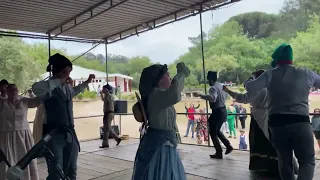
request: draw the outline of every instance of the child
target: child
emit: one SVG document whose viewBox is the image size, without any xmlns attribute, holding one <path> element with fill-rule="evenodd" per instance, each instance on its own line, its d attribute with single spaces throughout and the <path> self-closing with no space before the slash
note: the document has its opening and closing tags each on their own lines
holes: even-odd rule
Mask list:
<svg viewBox="0 0 320 180">
<path fill-rule="evenodd" d="M 203 140 L 200 134 L 198 134 L 197 137 L 197 144 L 202 144 L 203 142 Z"/>
<path fill-rule="evenodd" d="M 235 108 L 233 106 L 229 106 L 227 109 L 228 116 L 227 117 L 228 126 L 230 134 L 229 138 L 232 138 L 232 134 L 234 135 L 234 139 L 236 139 L 235 121 L 235 115 L 230 115 L 228 115 L 233 113 L 235 114 L 236 112 Z"/>
<path fill-rule="evenodd" d="M 241 133 L 240 137 L 239 150 L 247 150 L 247 146 L 245 132 L 244 130 L 240 130 L 240 135 Z"/>
</svg>

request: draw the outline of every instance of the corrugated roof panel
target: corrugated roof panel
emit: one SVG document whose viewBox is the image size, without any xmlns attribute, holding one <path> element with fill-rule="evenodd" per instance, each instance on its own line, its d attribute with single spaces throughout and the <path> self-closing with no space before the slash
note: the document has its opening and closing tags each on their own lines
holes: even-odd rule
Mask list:
<svg viewBox="0 0 320 180">
<path fill-rule="evenodd" d="M 49 30 L 52 35 L 55 35 L 89 39 L 99 39 L 108 38 L 108 40 L 114 40 L 134 34 L 138 31 L 139 32 L 151 29 L 155 26 L 162 26 L 162 25 L 185 16 L 190 16 L 194 10 L 199 11 L 201 2 L 204 9 L 209 8 L 218 4 L 226 2 L 226 0 L 89 0 L 52 0 L 48 1 L 38 0 L 0 0 L 0 28 L 20 31 L 41 33 L 46 34 Z"/>
</svg>

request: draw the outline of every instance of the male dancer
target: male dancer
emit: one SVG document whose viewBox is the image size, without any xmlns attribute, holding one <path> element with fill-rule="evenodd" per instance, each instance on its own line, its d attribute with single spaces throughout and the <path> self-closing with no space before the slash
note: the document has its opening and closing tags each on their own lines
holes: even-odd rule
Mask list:
<svg viewBox="0 0 320 180">
<path fill-rule="evenodd" d="M 271 133 L 271 140 L 275 147 L 276 148 L 279 160 L 279 171 L 283 180 L 290 180 L 294 179 L 293 166 L 292 161 L 293 155 L 293 151 L 299 162 L 299 167 L 298 180 L 313 180 L 315 161 L 315 156 L 313 135 L 312 128 L 310 124 L 308 98 L 310 89 L 313 87 L 320 87 L 320 76 L 308 69 L 300 68 L 293 66 L 293 54 L 291 46 L 287 44 L 281 44 L 275 51 L 272 56 L 273 60 L 272 65 L 275 69 L 267 71 L 255 80 L 246 83 L 246 88 L 248 92 L 254 92 L 267 87 L 269 98 L 268 110 L 269 118 L 269 126 Z"/>
<path fill-rule="evenodd" d="M 209 101 L 210 107 L 212 109 L 212 113 L 209 118 L 208 123 L 209 121 L 209 132 L 213 143 L 216 150 L 216 152 L 214 155 L 210 155 L 211 158 L 218 159 L 222 159 L 223 157 L 223 152 L 219 140 L 219 138 L 226 147 L 226 151 L 225 154 L 228 154 L 232 152 L 233 148 L 230 143 L 229 141 L 223 134 L 220 130 L 222 125 L 226 120 L 227 116 L 227 110 L 225 104 L 226 99 L 227 95 L 223 90 L 223 86 L 219 83 L 215 82 L 217 81 L 217 72 L 211 71 L 209 71 L 207 75 L 207 79 L 209 83 L 210 87 L 208 95 L 204 95 L 196 93 L 195 92 L 195 96 L 199 96 L 202 99 Z"/>
<path fill-rule="evenodd" d="M 89 75 L 88 80 L 81 84 L 73 88 L 71 79 L 69 76 L 72 69 L 72 64 L 69 59 L 59 54 L 55 54 L 49 58 L 49 64 L 46 71 L 52 71 L 53 76 L 47 81 L 41 81 L 36 83 L 31 87 L 36 96 L 42 96 L 44 99 L 44 105 L 46 113 L 46 117 L 43 124 L 43 135 L 44 135 L 55 129 L 59 130 L 48 143 L 48 147 L 53 153 L 57 159 L 53 164 L 47 158 L 48 174 L 47 180 L 55 180 L 60 179 L 59 173 L 56 169 L 57 163 L 62 168 L 66 176 L 67 176 L 72 180 L 76 180 L 77 170 L 77 163 L 78 153 L 80 149 L 78 140 L 74 129 L 73 106 L 72 98 L 84 90 L 95 77 L 93 74 Z"/>
<path fill-rule="evenodd" d="M 108 137 L 109 139 L 109 133 L 115 139 L 117 143 L 116 145 L 118 146 L 122 139 L 111 129 L 111 123 L 114 118 L 114 103 L 113 88 L 108 84 L 104 86 L 103 87 L 103 88 L 101 92 L 100 91 L 101 100 L 104 101 L 104 106 L 103 111 L 104 109 L 103 124 L 103 133 L 104 131 L 102 146 L 99 147 L 101 148 L 108 148 L 109 146 Z"/>
</svg>

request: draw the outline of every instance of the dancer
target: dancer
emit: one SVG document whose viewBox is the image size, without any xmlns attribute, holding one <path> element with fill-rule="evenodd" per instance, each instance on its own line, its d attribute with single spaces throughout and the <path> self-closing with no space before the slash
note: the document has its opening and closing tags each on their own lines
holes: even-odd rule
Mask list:
<svg viewBox="0 0 320 180">
<path fill-rule="evenodd" d="M 271 140 L 277 151 L 279 162 L 279 168 L 282 180 L 289 180 L 294 179 L 293 166 L 292 162 L 293 156 L 293 151 L 299 162 L 299 167 L 298 180 L 313 180 L 315 161 L 315 156 L 313 135 L 312 128 L 310 124 L 308 98 L 310 89 L 314 86 L 316 87 L 320 87 L 320 76 L 316 74 L 308 69 L 300 68 L 293 66 L 293 54 L 291 46 L 287 44 L 281 44 L 275 51 L 272 56 L 273 60 L 271 64 L 274 69 L 265 72 L 258 78 L 246 83 L 246 90 L 250 93 L 258 91 L 267 88 L 269 98 L 270 102 L 268 104 L 269 127 L 271 132 Z"/>
<path fill-rule="evenodd" d="M 109 146 L 109 142 L 108 140 L 110 135 L 115 139 L 117 143 L 116 145 L 118 146 L 122 139 L 111 129 L 111 124 L 114 118 L 114 103 L 113 88 L 108 84 L 104 86 L 103 87 L 103 88 L 101 92 L 100 91 L 100 96 L 103 102 L 104 102 L 104 106 L 103 111 L 104 109 L 103 124 L 103 130 L 104 132 L 102 146 L 99 147 L 101 148 L 108 148 Z"/>
<path fill-rule="evenodd" d="M 9 84 L 7 80 L 3 79 L 0 81 L 0 98 L 7 98 L 7 88 L 8 84 Z"/>
<path fill-rule="evenodd" d="M 252 106 L 251 111 L 251 119 L 249 136 L 250 152 L 250 160 L 249 169 L 255 171 L 267 171 L 271 173 L 277 177 L 280 177 L 278 167 L 277 155 L 275 149 L 271 143 L 269 138 L 268 125 L 268 116 L 267 109 L 269 100 L 268 98 L 267 89 L 263 89 L 254 93 L 248 93 L 242 94 L 231 91 L 226 85 L 222 88 L 237 102 L 247 104 L 248 102 Z M 265 72 L 264 70 L 259 70 L 252 73 L 254 78 L 258 78 L 261 74 Z"/>
<path fill-rule="evenodd" d="M 44 135 L 55 129 L 59 129 L 59 132 L 53 136 L 52 140 L 48 142 L 48 147 L 53 153 L 58 161 L 51 163 L 47 158 L 48 174 L 47 180 L 54 180 L 61 179 L 56 169 L 56 162 L 60 165 L 65 173 L 71 180 L 75 180 L 77 175 L 77 160 L 80 149 L 79 143 L 74 129 L 73 106 L 72 98 L 84 90 L 95 77 L 93 74 L 89 74 L 88 80 L 77 86 L 72 89 L 72 80 L 69 76 L 72 69 L 72 64 L 69 59 L 59 54 L 55 54 L 49 58 L 49 64 L 47 68 L 48 72 L 52 71 L 53 77 L 46 81 L 42 81 L 35 83 L 32 87 L 34 94 L 39 97 L 43 97 L 46 117 L 43 123 L 43 135 Z"/>
<path fill-rule="evenodd" d="M 27 153 L 34 145 L 34 143 L 27 118 L 28 108 L 32 108 L 36 107 L 41 104 L 41 100 L 38 98 L 30 98 L 22 97 L 18 95 L 18 90 L 15 84 L 9 84 L 6 91 L 8 96 L 6 99 L 0 98 L 0 148 L 4 153 L 8 160 L 11 165 L 15 165 L 18 161 L 24 157 Z M 21 180 L 38 180 L 37 164 L 36 160 L 33 160 L 24 171 Z M 6 180 L 6 174 L 7 168 L 5 162 L 0 162 L 0 180 Z"/>
<path fill-rule="evenodd" d="M 312 125 L 314 134 L 318 144 L 319 149 L 320 147 L 320 110 L 319 108 L 315 108 L 317 109 L 314 109 L 314 113 L 317 115 L 313 115 L 312 119 L 311 120 Z"/>
<path fill-rule="evenodd" d="M 211 158 L 218 159 L 222 159 L 223 157 L 223 152 L 219 140 L 220 139 L 226 147 L 226 151 L 225 154 L 228 154 L 232 152 L 233 148 L 230 143 L 229 141 L 223 134 L 220 130 L 222 125 L 226 120 L 227 116 L 227 112 L 225 104 L 227 94 L 222 90 L 223 86 L 219 83 L 215 82 L 217 81 L 217 72 L 209 71 L 207 75 L 207 79 L 209 82 L 210 87 L 209 94 L 207 95 L 203 95 L 195 92 L 195 96 L 203 99 L 209 101 L 210 107 L 212 109 L 212 113 L 209 118 L 209 130 L 216 152 L 214 155 L 210 155 Z"/>
<path fill-rule="evenodd" d="M 141 140 L 139 148 L 138 148 L 135 160 L 132 180 L 186 180 L 185 171 L 176 148 L 178 140 L 176 134 L 176 112 L 174 106 L 177 103 L 181 100 L 181 95 L 184 85 L 185 78 L 189 76 L 190 70 L 182 63 L 177 63 L 177 74 L 172 81 L 168 72 L 167 65 L 162 65 L 158 64 L 152 65 L 144 69 L 141 75 L 139 89 L 147 117 L 149 126 Z"/>
</svg>

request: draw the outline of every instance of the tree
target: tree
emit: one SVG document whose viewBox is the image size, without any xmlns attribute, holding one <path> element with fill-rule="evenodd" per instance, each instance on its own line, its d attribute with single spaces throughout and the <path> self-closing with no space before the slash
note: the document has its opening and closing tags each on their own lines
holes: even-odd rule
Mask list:
<svg viewBox="0 0 320 180">
<path fill-rule="evenodd" d="M 276 22 L 278 21 L 279 17 L 278 15 L 264 13 L 262 12 L 252 12 L 248 13 L 240 14 L 229 19 L 229 21 L 235 21 L 239 23 L 239 25 L 241 25 L 243 29 L 243 33 L 248 35 L 247 36 L 250 38 L 257 38 L 257 39 L 270 37 L 274 31 L 278 31 L 278 26 L 277 28 Z"/>
<path fill-rule="evenodd" d="M 291 44 L 292 45 L 295 57 L 295 64 L 299 66 L 308 68 L 320 73 L 320 65 L 319 61 L 320 55 L 320 24 L 320 20 L 319 16 L 315 15 L 311 18 L 310 22 L 310 26 L 307 30 L 306 32 L 298 32 L 297 37 L 292 39 Z"/>
<path fill-rule="evenodd" d="M 0 40 L 0 79 L 7 79 L 11 83 L 15 83 L 21 91 L 26 90 L 36 79 L 42 73 L 34 70 L 39 69 L 39 64 L 30 56 L 24 52 L 25 44 L 18 38 L 11 39 L 13 38 L 2 37 Z"/>
</svg>

